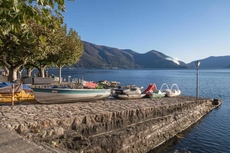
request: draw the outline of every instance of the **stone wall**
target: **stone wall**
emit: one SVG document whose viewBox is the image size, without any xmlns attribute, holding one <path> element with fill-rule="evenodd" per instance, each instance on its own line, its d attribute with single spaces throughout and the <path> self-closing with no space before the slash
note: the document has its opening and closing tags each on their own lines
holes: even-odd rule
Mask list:
<svg viewBox="0 0 230 153">
<path fill-rule="evenodd" d="M 30 105 L 26 105 L 29 107 L 17 106 L 12 110 L 7 111 L 8 107 L 1 106 L 2 113 L 1 118 L 5 122 L 1 122 L 0 125 L 4 126 L 9 129 L 14 130 L 28 138 L 36 141 L 45 142 L 48 144 L 55 144 L 56 147 L 64 148 L 69 151 L 98 152 L 102 153 L 121 152 L 147 152 L 156 147 L 185 129 L 197 121 L 218 105 L 214 105 L 213 100 L 209 99 L 201 99 L 197 100 L 193 97 L 183 97 L 154 99 L 122 100 L 111 99 L 88 103 L 63 104 L 57 105 L 42 105 L 38 104 Z M 10 115 L 14 112 L 14 117 Z M 21 119 L 17 119 L 17 117 L 21 117 Z"/>
</svg>

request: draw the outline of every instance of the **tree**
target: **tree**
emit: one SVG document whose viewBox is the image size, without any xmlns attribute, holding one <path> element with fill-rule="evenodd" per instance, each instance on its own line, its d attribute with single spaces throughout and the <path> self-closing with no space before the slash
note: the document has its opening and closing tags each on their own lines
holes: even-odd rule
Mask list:
<svg viewBox="0 0 230 153">
<path fill-rule="evenodd" d="M 46 46 L 42 49 L 46 52 L 45 56 L 40 56 L 32 59 L 35 59 L 31 64 L 38 69 L 40 76 L 40 77 L 44 77 L 44 71 L 47 67 L 52 66 L 56 66 L 56 57 L 58 57 L 58 55 L 61 49 L 61 47 L 66 36 L 65 31 L 64 33 L 63 28 L 58 28 L 54 30 L 54 32 L 47 31 L 46 40 Z"/>
<path fill-rule="evenodd" d="M 20 44 L 21 42 L 21 45 L 17 44 L 13 39 L 14 39 L 12 35 L 8 35 L 4 37 L 3 37 L 0 39 L 4 42 L 3 44 L 0 48 L 0 59 L 4 64 L 5 67 L 9 70 L 8 79 L 9 81 L 13 81 L 17 79 L 17 70 L 22 66 L 25 64 L 32 52 L 31 46 L 24 42 L 22 37 L 21 36 L 23 35 L 15 34 L 17 37 L 21 39 Z"/>
<path fill-rule="evenodd" d="M 0 35 L 0 39 L 1 39 L 3 43 L 0 47 L 0 59 L 9 70 L 8 81 L 13 81 L 17 79 L 17 71 L 28 62 L 34 63 L 37 59 L 40 59 L 46 57 L 48 53 L 54 51 L 49 49 L 49 46 L 45 43 L 46 39 L 47 36 L 51 35 L 53 30 L 52 30 L 48 28 L 44 28 L 44 26 L 40 25 L 33 21 L 28 21 L 28 26 L 29 24 L 31 31 L 34 33 L 31 33 L 30 39 L 26 36 L 24 35 L 22 31 L 16 32 L 11 32 L 7 35 Z M 15 36 L 20 39 L 17 41 L 14 40 Z M 44 38 L 44 41 L 40 41 L 43 40 Z"/>
<path fill-rule="evenodd" d="M 31 76 L 32 71 L 36 68 L 33 66 L 32 65 L 32 64 L 28 62 L 28 63 L 25 64 L 24 67 L 26 70 L 27 74 L 26 75 L 27 77 L 31 77 L 32 75 Z"/>
<path fill-rule="evenodd" d="M 63 21 L 63 19 L 61 13 L 63 11 L 65 11 L 64 0 L 35 0 L 37 1 L 31 0 L 0 0 L 0 23 L 1 27 L 0 30 L 0 35 L 6 36 L 9 35 L 18 43 L 19 39 L 14 33 L 16 33 L 20 30 L 22 32 L 24 36 L 30 37 L 31 33 L 31 30 L 28 25 L 28 21 L 30 20 L 34 20 L 38 23 L 46 27 L 51 25 L 55 26 L 59 26 Z M 1 39 L 0 38 L 0 47 L 3 43 Z M 59 19 L 58 20 L 52 17 L 55 16 Z M 59 6 L 57 7 L 54 6 Z M 52 12 L 53 14 L 50 13 Z"/>
<path fill-rule="evenodd" d="M 54 62 L 54 64 L 55 62 L 59 70 L 59 83 L 61 83 L 61 71 L 62 67 L 66 65 L 69 66 L 77 62 L 82 55 L 84 50 L 83 45 L 83 44 L 81 41 L 80 37 L 79 37 L 77 32 L 71 28 L 70 29 L 68 33 L 67 32 L 67 28 L 65 24 L 61 29 L 62 36 L 64 33 L 65 35 L 65 37 L 64 37 L 58 41 L 60 48 L 59 52 L 53 58 Z"/>
</svg>

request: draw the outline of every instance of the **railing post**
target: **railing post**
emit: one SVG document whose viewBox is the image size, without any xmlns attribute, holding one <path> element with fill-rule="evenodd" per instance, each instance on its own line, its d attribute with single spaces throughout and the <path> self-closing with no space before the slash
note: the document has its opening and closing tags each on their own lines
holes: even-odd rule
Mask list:
<svg viewBox="0 0 230 153">
<path fill-rule="evenodd" d="M 13 108 L 14 105 L 14 84 L 12 84 L 12 89 L 11 102 Z"/>
<path fill-rule="evenodd" d="M 200 64 L 200 62 L 198 61 L 195 62 L 196 68 L 196 99 L 200 98 L 199 97 L 199 87 L 198 74 L 198 68 Z"/>
</svg>

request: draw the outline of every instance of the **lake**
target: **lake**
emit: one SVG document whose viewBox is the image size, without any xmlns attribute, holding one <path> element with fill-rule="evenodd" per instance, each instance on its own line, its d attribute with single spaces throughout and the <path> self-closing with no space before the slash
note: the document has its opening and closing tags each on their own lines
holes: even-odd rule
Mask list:
<svg viewBox="0 0 230 153">
<path fill-rule="evenodd" d="M 174 138 L 170 140 L 163 145 L 156 149 L 151 151 L 152 153 L 157 152 L 165 152 L 170 153 L 176 150 L 183 153 L 188 151 L 198 153 L 217 153 L 230 152 L 230 83 L 230 69 L 206 70 L 201 69 L 199 72 L 199 96 L 206 98 L 214 98 L 221 99 L 223 102 L 219 108 L 215 109 L 208 114 L 190 128 L 182 133 L 182 139 L 176 139 Z M 169 87 L 173 84 L 176 83 L 182 92 L 182 95 L 196 96 L 196 69 L 190 70 L 88 70 L 66 69 L 62 69 L 62 77 L 68 79 L 68 75 L 72 78 L 83 78 L 88 81 L 98 81 L 100 80 L 117 81 L 121 83 L 121 85 L 129 85 L 134 84 L 138 86 L 142 86 L 145 88 L 151 83 L 155 83 L 159 89 L 163 83 L 167 83 Z M 49 70 L 49 74 L 53 73 L 57 76 L 59 71 L 55 70 Z"/>
</svg>

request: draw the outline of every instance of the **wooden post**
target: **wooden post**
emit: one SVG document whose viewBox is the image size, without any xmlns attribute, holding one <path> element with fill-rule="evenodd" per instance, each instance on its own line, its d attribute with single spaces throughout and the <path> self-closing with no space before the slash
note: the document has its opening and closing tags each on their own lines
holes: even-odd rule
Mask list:
<svg viewBox="0 0 230 153">
<path fill-rule="evenodd" d="M 14 84 L 12 84 L 12 94 L 11 99 L 12 101 L 11 100 L 12 104 L 12 108 L 14 105 Z"/>
</svg>

